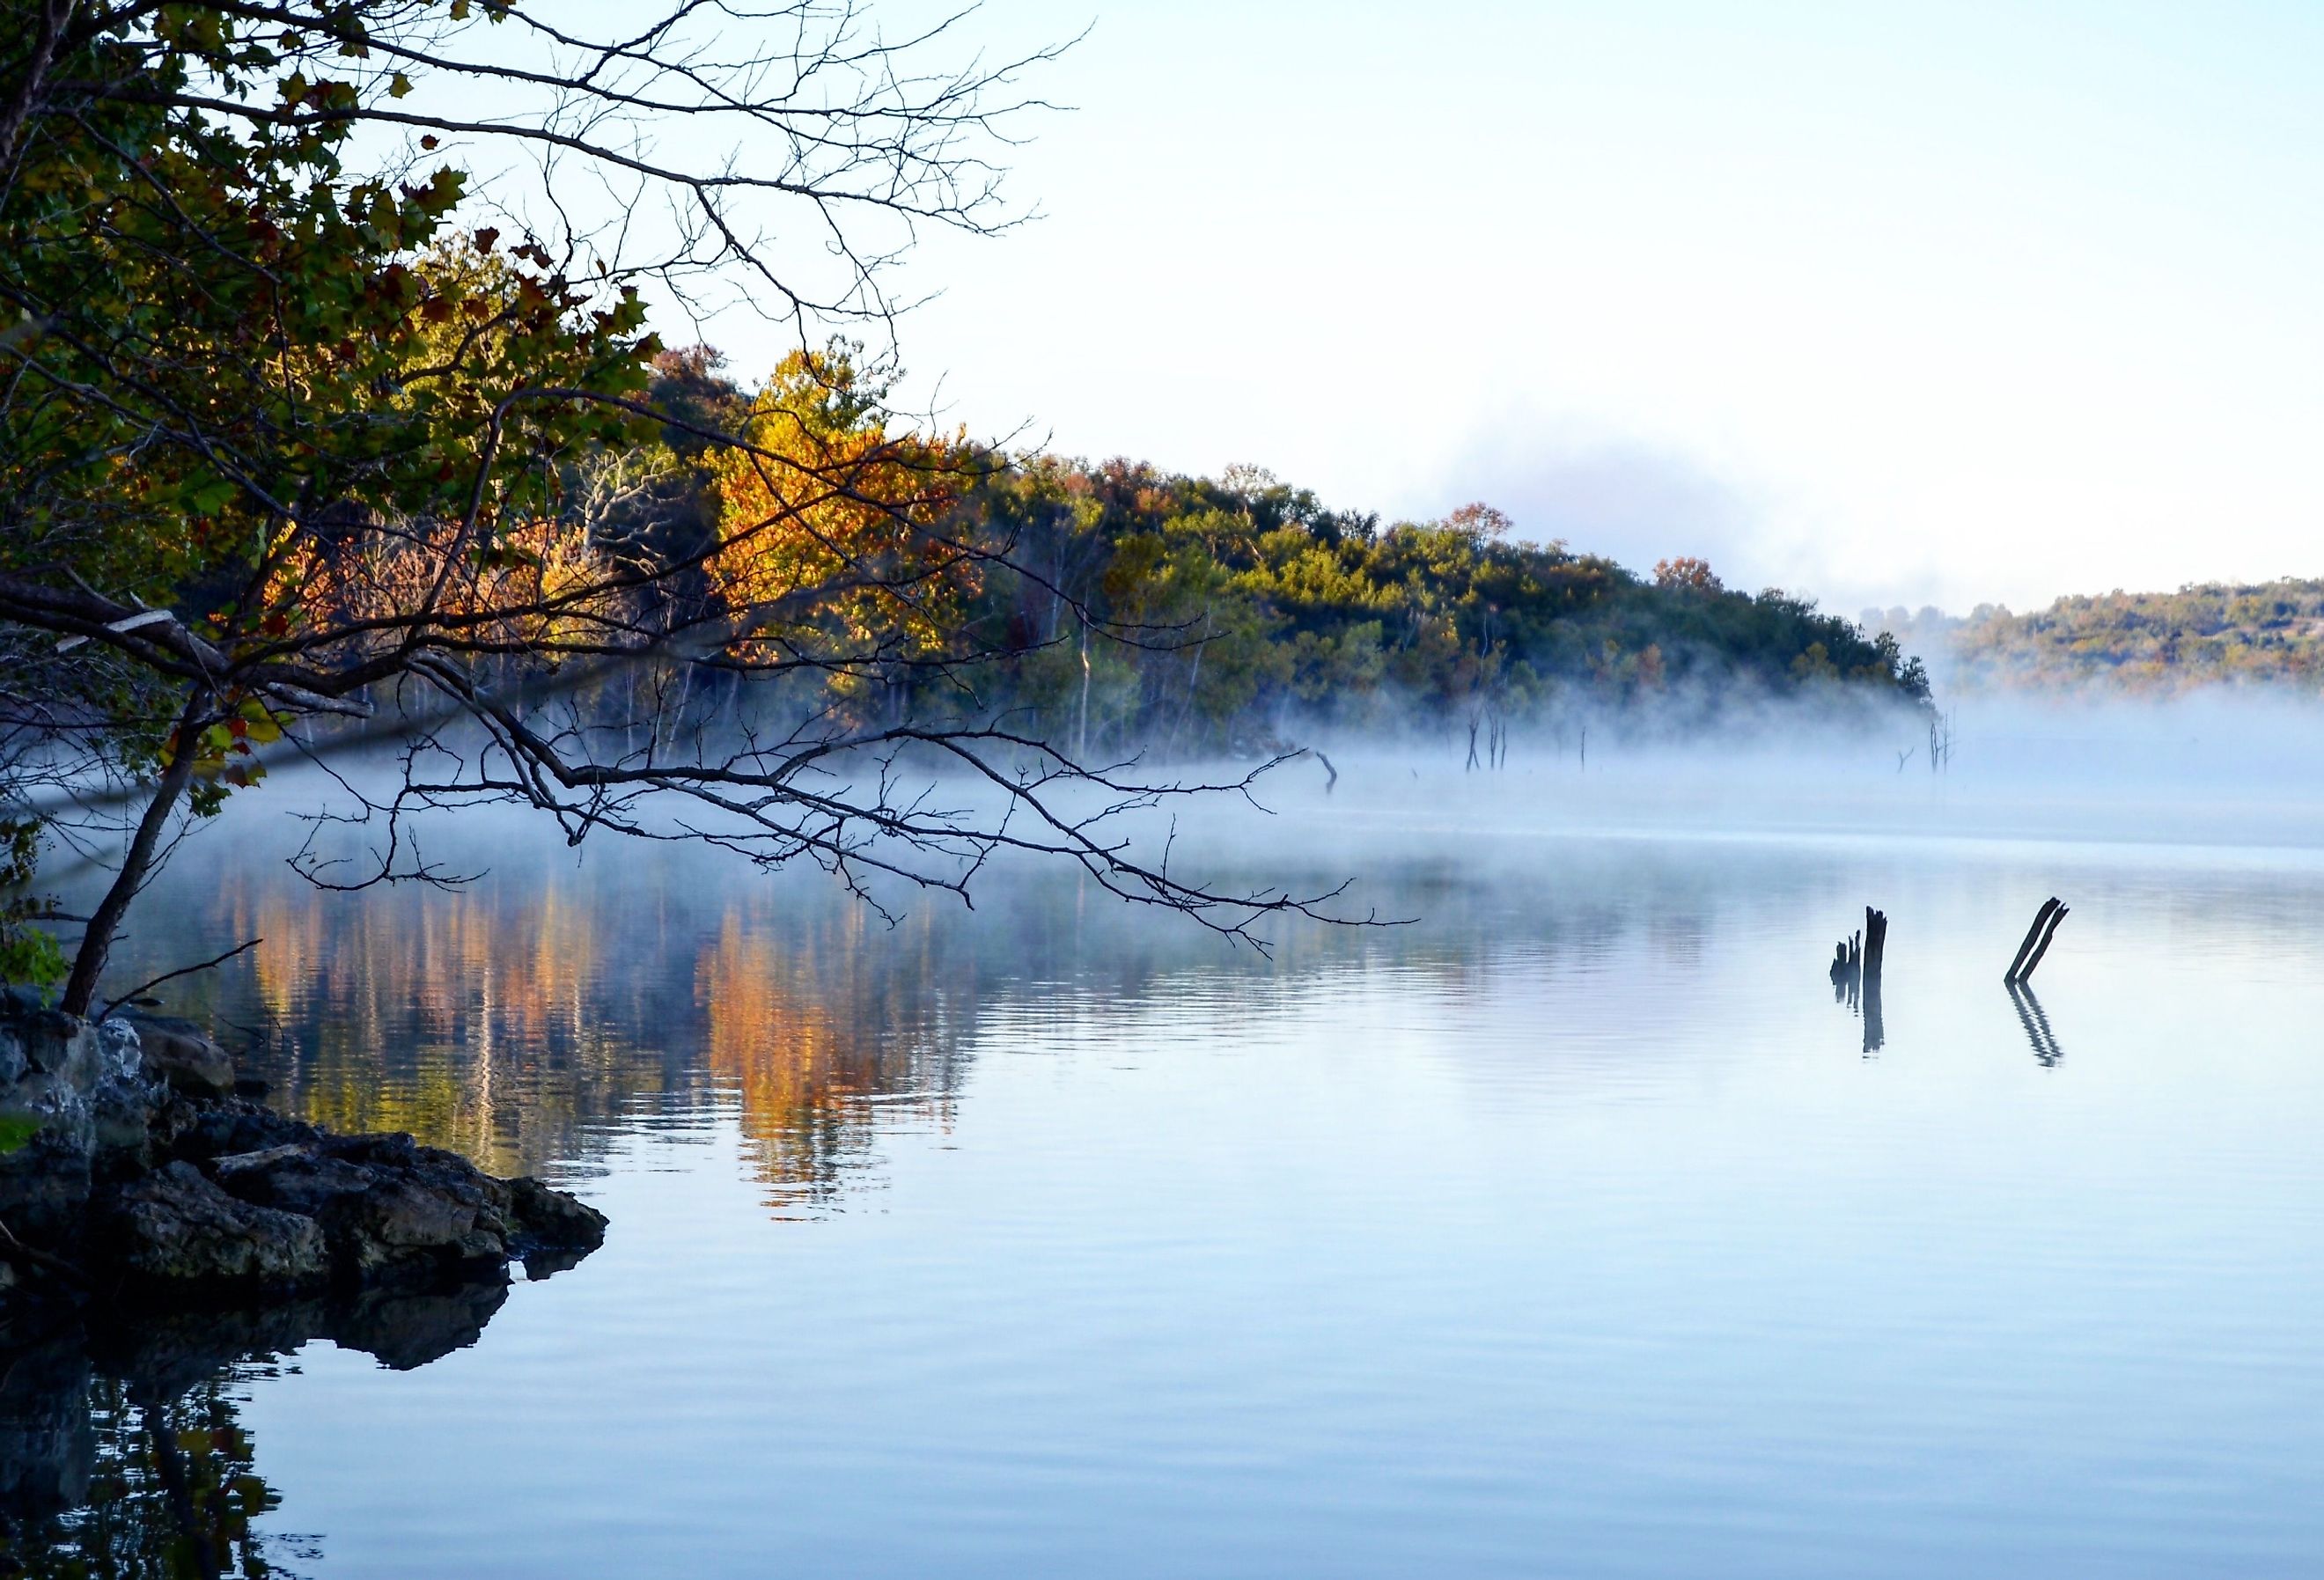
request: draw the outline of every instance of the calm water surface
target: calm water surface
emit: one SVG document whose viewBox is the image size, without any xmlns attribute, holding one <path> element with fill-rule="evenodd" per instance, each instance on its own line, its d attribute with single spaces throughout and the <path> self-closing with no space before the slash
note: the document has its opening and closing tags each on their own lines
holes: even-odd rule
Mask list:
<svg viewBox="0 0 2324 1580">
<path fill-rule="evenodd" d="M 326 899 L 226 840 L 188 853 L 128 952 L 166 965 L 258 934 L 266 944 L 197 994 L 248 1036 L 281 1102 L 337 1125 L 398 1128 L 576 1187 L 613 1216 L 604 1251 L 386 1363 L 321 1339 L 139 1391 L 88 1382 L 84 1435 L 99 1475 L 78 1522 L 169 1519 L 135 1461 L 158 1421 L 264 1509 L 225 1561 L 322 1575 L 2298 1575 L 2324 1570 L 2324 859 L 2311 849 L 1968 835 L 1915 837 L 1537 816 L 1513 803 L 1301 804 L 1288 867 L 1361 873 L 1364 901 L 1422 920 L 1391 932 L 1286 929 L 1266 963 L 1051 875 L 996 883 L 973 917 L 924 903 L 893 929 L 811 879 L 774 881 L 661 851 L 528 852 L 498 836 L 494 870 L 464 891 Z M 1872 901 L 1893 918 L 1880 1046 L 1823 977 L 1831 947 Z M 2025 1007 L 1997 979 L 2034 907 L 2054 892 L 2075 907 Z"/>
</svg>

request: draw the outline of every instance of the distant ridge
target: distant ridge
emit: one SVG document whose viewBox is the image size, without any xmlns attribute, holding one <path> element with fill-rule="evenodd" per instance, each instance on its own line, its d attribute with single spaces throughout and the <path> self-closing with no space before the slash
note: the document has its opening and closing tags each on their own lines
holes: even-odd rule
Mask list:
<svg viewBox="0 0 2324 1580">
<path fill-rule="evenodd" d="M 2104 689 L 2148 694 L 2172 693 L 2208 687 L 2259 685 L 2324 689 L 2324 578 L 2287 577 L 2270 582 L 2190 584 L 2172 592 L 2071 595 L 2021 614 L 1996 605 L 1981 605 L 1964 620 L 1925 608 L 1917 614 L 1868 610 L 1863 618 L 1868 630 L 1886 629 L 1940 660 L 1946 682 L 1960 689 Z"/>
</svg>

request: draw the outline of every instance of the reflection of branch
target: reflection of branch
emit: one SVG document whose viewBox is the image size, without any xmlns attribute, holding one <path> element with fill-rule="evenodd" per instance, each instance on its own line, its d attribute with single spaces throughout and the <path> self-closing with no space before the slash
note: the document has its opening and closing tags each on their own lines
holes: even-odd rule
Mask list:
<svg viewBox="0 0 2324 1580">
<path fill-rule="evenodd" d="M 2040 1003 L 2028 984 L 2011 983 L 2008 991 L 2038 1061 L 2046 1067 L 2053 1067 L 2061 1060 L 2063 1056 Z"/>
<path fill-rule="evenodd" d="M 0 1221 L 0 1257 L 22 1261 L 58 1278 L 77 1288 L 86 1289 L 88 1286 L 88 1280 L 77 1268 L 49 1253 L 25 1244 L 9 1229 L 4 1221 Z"/>
<path fill-rule="evenodd" d="M 117 997 L 106 1004 L 97 1019 L 102 1021 L 122 1004 L 133 1002 L 152 988 L 171 980 L 212 968 L 257 946 L 263 938 L 254 938 L 208 961 L 177 969 L 156 977 Z"/>
</svg>

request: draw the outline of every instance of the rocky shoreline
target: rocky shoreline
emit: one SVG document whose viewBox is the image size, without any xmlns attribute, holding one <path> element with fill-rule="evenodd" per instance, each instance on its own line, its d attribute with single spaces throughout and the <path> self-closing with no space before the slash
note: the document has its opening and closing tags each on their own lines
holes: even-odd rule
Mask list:
<svg viewBox="0 0 2324 1580">
<path fill-rule="evenodd" d="M 603 1243 L 606 1220 L 588 1206 L 531 1178 L 495 1178 L 449 1151 L 418 1144 L 408 1133 L 339 1135 L 266 1108 L 217 1044 L 191 1023 L 149 1016 L 112 1017 L 97 1024 L 51 1010 L 16 990 L 0 995 L 0 1337 L 22 1311 L 59 1303 L 151 1308 L 346 1300 L 364 1293 L 505 1285 L 513 1261 L 536 1278 L 568 1266 Z"/>
</svg>

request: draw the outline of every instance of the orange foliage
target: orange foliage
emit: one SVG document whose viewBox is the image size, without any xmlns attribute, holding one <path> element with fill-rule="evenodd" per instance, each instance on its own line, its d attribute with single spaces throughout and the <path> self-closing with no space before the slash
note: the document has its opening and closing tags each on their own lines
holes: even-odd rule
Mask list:
<svg viewBox="0 0 2324 1580">
<path fill-rule="evenodd" d="M 978 582 L 976 555 L 946 533 L 947 522 L 978 477 L 982 458 L 961 439 L 891 434 L 845 355 L 793 353 L 754 402 L 744 433 L 752 449 L 724 452 L 715 464 L 720 543 L 708 567 L 713 586 L 750 639 L 771 634 L 794 643 L 810 627 L 840 642 L 846 655 L 920 656 L 940 651 Z M 784 608 L 793 595 L 819 590 L 807 608 Z"/>
</svg>

